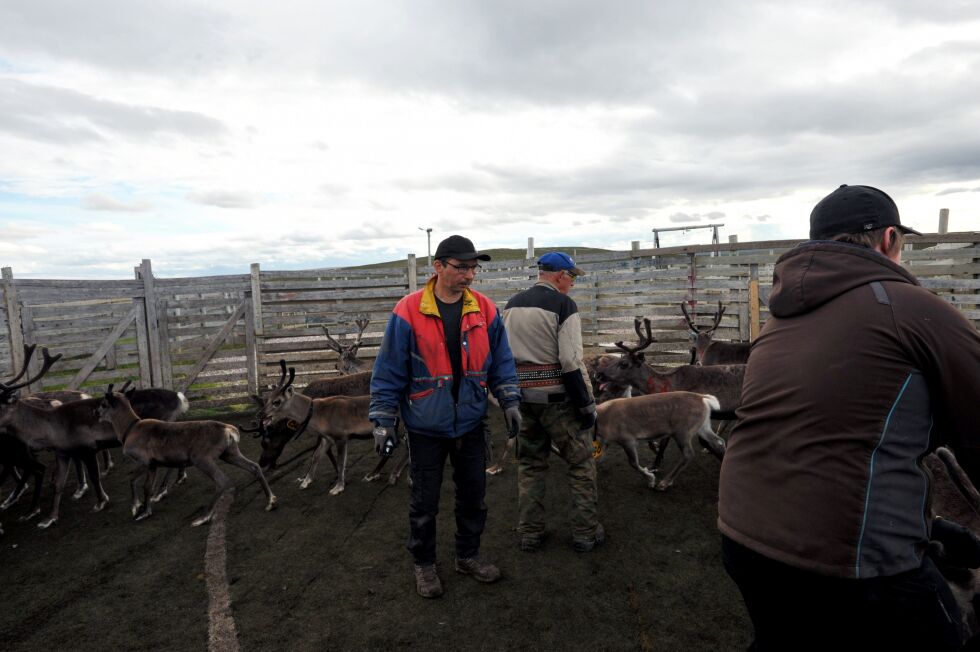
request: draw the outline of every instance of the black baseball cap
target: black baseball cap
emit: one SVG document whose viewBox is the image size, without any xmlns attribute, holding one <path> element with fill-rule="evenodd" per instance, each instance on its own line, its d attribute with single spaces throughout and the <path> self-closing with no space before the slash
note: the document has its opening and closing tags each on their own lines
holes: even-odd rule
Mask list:
<svg viewBox="0 0 980 652">
<path fill-rule="evenodd" d="M 903 233 L 921 235 L 918 231 L 902 225 L 896 204 L 885 192 L 870 186 L 844 184 L 816 204 L 810 215 L 810 229 L 809 236 L 811 240 L 829 239 L 840 234 L 860 233 L 890 226 L 896 227 Z"/>
<path fill-rule="evenodd" d="M 472 260 L 476 259 L 484 261 L 491 261 L 491 256 L 476 250 L 471 240 L 465 237 L 458 235 L 452 235 L 440 242 L 434 255 L 434 259 L 453 258 L 460 260 Z"/>
</svg>

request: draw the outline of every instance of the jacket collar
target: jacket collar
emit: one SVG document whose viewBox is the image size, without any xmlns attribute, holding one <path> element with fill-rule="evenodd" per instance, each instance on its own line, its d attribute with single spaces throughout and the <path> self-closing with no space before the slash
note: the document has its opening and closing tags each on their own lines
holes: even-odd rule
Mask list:
<svg viewBox="0 0 980 652">
<path fill-rule="evenodd" d="M 434 289 L 437 278 L 434 274 L 427 283 L 423 291 L 422 298 L 420 303 L 419 310 L 422 314 L 438 317 L 441 317 L 436 300 Z M 462 316 L 474 312 L 480 313 L 480 308 L 476 298 L 472 292 L 468 289 L 464 289 L 463 296 Z"/>
</svg>

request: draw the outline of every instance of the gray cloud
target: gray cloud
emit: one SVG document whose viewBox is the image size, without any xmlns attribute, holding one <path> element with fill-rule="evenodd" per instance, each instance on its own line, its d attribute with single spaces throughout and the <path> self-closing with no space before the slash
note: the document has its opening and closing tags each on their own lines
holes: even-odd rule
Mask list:
<svg viewBox="0 0 980 652">
<path fill-rule="evenodd" d="M 139 201 L 135 202 L 124 202 L 106 195 L 98 194 L 94 194 L 83 197 L 80 203 L 80 207 L 86 210 L 101 211 L 126 212 L 144 212 L 150 210 L 151 206 L 148 203 Z"/>
<path fill-rule="evenodd" d="M 217 138 L 225 133 L 225 126 L 219 121 L 199 113 L 125 104 L 101 99 L 74 90 L 30 84 L 11 79 L 0 78 L 0 130 L 25 139 L 68 145 L 103 141 L 108 136 L 113 135 L 142 140 L 163 136 L 178 136 L 188 138 Z"/>
<path fill-rule="evenodd" d="M 240 191 L 226 191 L 216 190 L 214 191 L 205 191 L 188 193 L 186 197 L 190 201 L 200 204 L 232 209 L 250 209 L 258 206 L 258 201 L 252 193 Z"/>
</svg>

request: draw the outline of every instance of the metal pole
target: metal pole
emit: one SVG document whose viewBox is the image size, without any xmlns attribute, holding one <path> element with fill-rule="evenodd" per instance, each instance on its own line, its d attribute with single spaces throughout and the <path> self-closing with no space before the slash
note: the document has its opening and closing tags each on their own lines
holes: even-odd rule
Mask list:
<svg viewBox="0 0 980 652">
<path fill-rule="evenodd" d="M 427 236 L 427 253 L 428 265 L 431 269 L 432 264 L 431 245 L 431 233 L 433 229 L 431 227 L 429 228 L 417 227 L 418 229 L 426 232 Z"/>
</svg>

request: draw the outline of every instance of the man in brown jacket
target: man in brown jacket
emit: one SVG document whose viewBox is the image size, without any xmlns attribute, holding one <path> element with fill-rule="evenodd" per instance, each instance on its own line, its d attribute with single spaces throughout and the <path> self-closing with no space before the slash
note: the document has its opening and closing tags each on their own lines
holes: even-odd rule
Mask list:
<svg viewBox="0 0 980 652">
<path fill-rule="evenodd" d="M 841 648 L 946 650 L 959 648 L 958 610 L 946 583 L 924 551 L 930 538 L 929 478 L 919 462 L 940 444 L 952 448 L 975 483 L 980 479 L 980 337 L 972 323 L 953 307 L 924 288 L 900 263 L 904 233 L 917 233 L 901 224 L 896 204 L 883 191 L 865 186 L 842 186 L 815 205 L 810 220 L 810 240 L 780 257 L 775 269 L 769 319 L 753 346 L 746 371 L 738 423 L 730 440 L 720 474 L 719 524 L 724 566 L 741 591 L 755 630 L 754 650 L 792 650 Z"/>
</svg>

